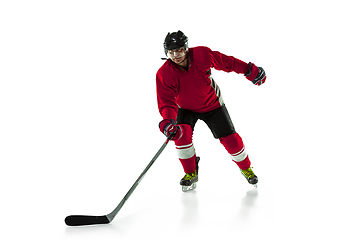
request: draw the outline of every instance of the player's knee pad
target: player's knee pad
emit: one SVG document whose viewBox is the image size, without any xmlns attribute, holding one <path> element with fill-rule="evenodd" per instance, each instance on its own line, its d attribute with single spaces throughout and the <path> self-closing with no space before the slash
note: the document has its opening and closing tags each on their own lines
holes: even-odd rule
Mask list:
<svg viewBox="0 0 360 240">
<path fill-rule="evenodd" d="M 247 154 L 241 137 L 240 137 L 238 133 L 235 133 L 228 136 L 221 138 L 220 137 L 220 141 L 225 148 L 228 152 L 233 161 L 238 162 L 240 162 L 246 159 L 247 158 Z"/>
</svg>

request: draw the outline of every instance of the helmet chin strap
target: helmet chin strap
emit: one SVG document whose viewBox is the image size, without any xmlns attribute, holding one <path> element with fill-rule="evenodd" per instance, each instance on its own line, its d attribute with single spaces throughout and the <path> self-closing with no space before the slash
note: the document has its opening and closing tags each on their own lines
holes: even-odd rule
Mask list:
<svg viewBox="0 0 360 240">
<path fill-rule="evenodd" d="M 187 53 L 183 61 L 182 60 L 179 64 L 183 63 L 187 58 L 187 56 L 188 58 Z"/>
</svg>

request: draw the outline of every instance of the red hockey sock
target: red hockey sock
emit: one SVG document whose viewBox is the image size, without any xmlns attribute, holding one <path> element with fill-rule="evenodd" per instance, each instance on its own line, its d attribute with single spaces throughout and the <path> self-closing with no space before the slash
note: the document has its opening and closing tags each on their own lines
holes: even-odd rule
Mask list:
<svg viewBox="0 0 360 240">
<path fill-rule="evenodd" d="M 191 173 L 195 172 L 196 168 L 196 154 L 195 149 L 193 145 L 192 140 L 193 131 L 190 125 L 184 124 L 180 124 L 182 128 L 183 132 L 183 134 L 181 138 L 177 140 L 175 140 L 175 143 L 179 159 L 184 169 L 185 173 Z"/>
<path fill-rule="evenodd" d="M 220 141 L 228 152 L 233 161 L 238 165 L 240 169 L 244 170 L 249 168 L 251 164 L 251 163 L 245 149 L 242 139 L 237 132 L 233 134 L 222 138 L 220 138 Z"/>
<path fill-rule="evenodd" d="M 240 169 L 244 170 L 248 169 L 251 165 L 251 161 L 250 163 L 249 157 L 246 157 L 246 159 L 240 162 L 232 161 L 235 162 L 237 164 Z"/>
<path fill-rule="evenodd" d="M 179 159 L 184 169 L 184 172 L 187 173 L 191 173 L 195 172 L 196 168 L 196 163 L 195 158 L 196 160 L 196 155 L 193 156 L 193 157 L 186 159 Z"/>
</svg>

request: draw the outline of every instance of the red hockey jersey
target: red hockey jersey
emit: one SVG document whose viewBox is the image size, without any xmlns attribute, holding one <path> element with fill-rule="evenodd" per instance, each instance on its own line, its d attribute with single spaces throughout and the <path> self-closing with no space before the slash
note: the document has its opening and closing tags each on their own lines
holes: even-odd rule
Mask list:
<svg viewBox="0 0 360 240">
<path fill-rule="evenodd" d="M 211 76 L 211 68 L 227 72 L 246 73 L 248 64 L 231 56 L 228 56 L 216 51 L 212 51 L 209 47 L 196 47 L 188 49 L 188 68 L 187 70 L 169 60 L 166 61 L 156 74 L 156 79 L 157 99 L 159 111 L 163 119 L 176 119 L 178 107 L 196 112 L 207 112 L 215 109 L 223 105 L 220 90 Z"/>
</svg>

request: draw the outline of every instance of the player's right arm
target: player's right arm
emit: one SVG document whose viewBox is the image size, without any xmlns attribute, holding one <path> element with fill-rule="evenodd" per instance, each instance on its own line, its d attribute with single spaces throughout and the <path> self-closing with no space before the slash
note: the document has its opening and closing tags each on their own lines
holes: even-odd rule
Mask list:
<svg viewBox="0 0 360 240">
<path fill-rule="evenodd" d="M 159 124 L 160 131 L 169 139 L 170 135 L 172 140 L 177 140 L 181 138 L 182 134 L 182 130 L 181 126 L 177 125 L 175 120 L 177 115 L 178 107 L 176 103 L 176 98 L 178 94 L 178 89 L 177 78 L 175 74 L 173 73 L 171 68 L 165 71 L 164 67 L 160 68 L 156 76 L 156 84 L 157 96 L 158 108 L 161 115 L 163 119 Z"/>
<path fill-rule="evenodd" d="M 178 94 L 177 78 L 175 74 L 171 70 L 173 69 L 168 69 L 164 68 L 168 65 L 165 65 L 161 68 L 160 68 L 156 75 L 156 82 L 157 100 L 159 112 L 163 119 L 176 119 L 178 107 L 176 103 L 176 98 Z"/>
</svg>

